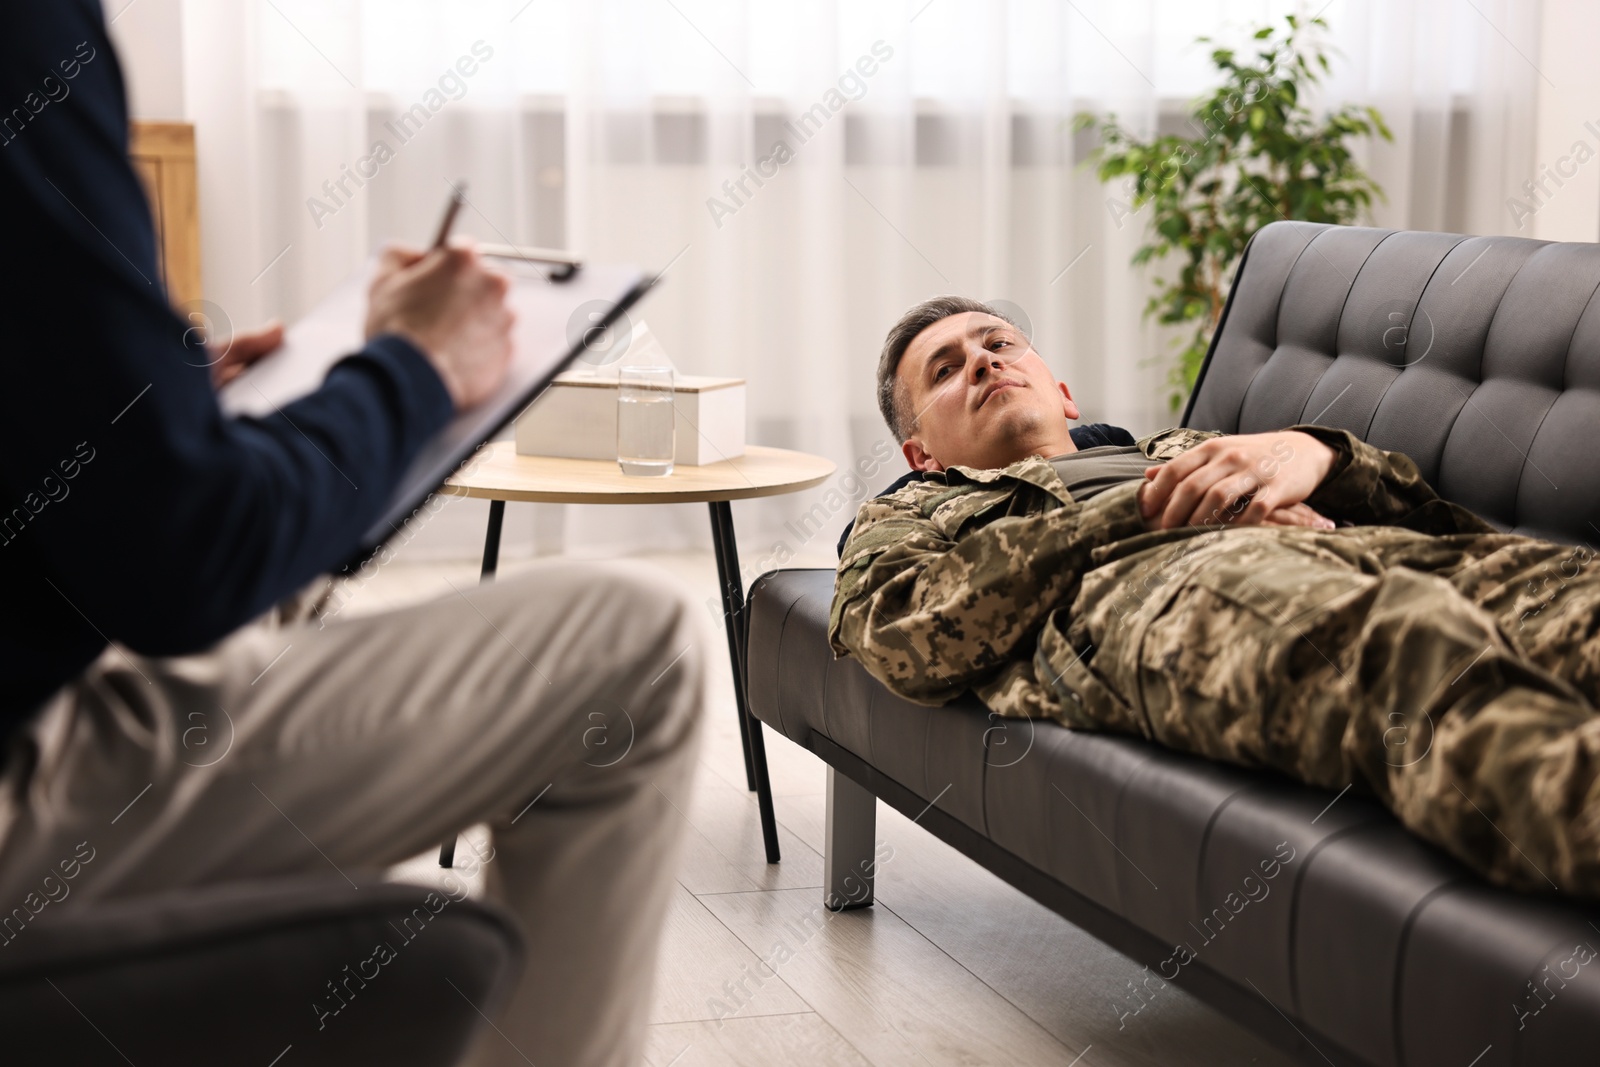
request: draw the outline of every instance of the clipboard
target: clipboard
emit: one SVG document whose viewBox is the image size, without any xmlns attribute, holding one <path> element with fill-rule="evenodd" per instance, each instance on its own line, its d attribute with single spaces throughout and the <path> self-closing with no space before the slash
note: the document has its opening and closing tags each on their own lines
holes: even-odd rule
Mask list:
<svg viewBox="0 0 1600 1067">
<path fill-rule="evenodd" d="M 505 382 L 490 398 L 456 416 L 425 445 L 399 481 L 379 519 L 362 537 L 357 551 L 340 570 L 349 573 L 359 568 L 413 517 L 437 488 L 543 392 L 551 382 L 653 288 L 659 277 L 633 266 L 581 264 L 562 274 L 518 269 L 520 256 L 506 256 L 513 282 L 507 299 L 515 312 L 511 365 Z M 377 260 L 373 259 L 286 331 L 283 349 L 246 369 L 218 395 L 222 408 L 228 415 L 265 415 L 319 388 L 330 368 L 340 359 L 361 349 L 367 290 Z"/>
</svg>

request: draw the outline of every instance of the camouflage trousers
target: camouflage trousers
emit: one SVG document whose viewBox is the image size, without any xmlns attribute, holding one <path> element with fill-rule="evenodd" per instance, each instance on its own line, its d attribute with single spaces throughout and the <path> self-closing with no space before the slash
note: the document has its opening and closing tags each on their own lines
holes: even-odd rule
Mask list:
<svg viewBox="0 0 1600 1067">
<path fill-rule="evenodd" d="M 1504 886 L 1600 897 L 1600 578 L 1594 551 L 1506 534 L 1427 535 L 1392 527 L 1354 527 L 1328 531 L 1270 528 L 1211 531 L 1162 543 L 1089 571 L 1071 608 L 1052 615 L 1041 636 L 1034 668 L 1063 704 L 1068 725 L 1136 733 L 1178 750 L 1249 766 L 1272 768 L 1314 785 L 1376 795 L 1408 828 Z"/>
</svg>

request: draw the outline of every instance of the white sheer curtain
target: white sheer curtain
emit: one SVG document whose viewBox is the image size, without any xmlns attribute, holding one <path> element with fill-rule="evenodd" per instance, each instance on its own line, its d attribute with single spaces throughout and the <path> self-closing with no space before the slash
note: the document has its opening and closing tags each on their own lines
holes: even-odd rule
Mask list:
<svg viewBox="0 0 1600 1067">
<path fill-rule="evenodd" d="M 1079 398 L 1086 417 L 1145 432 L 1171 422 L 1162 385 L 1168 340 L 1139 317 L 1148 281 L 1127 266 L 1143 226 L 1107 204 L 1120 194 L 1077 165 L 1091 144 L 1069 126 L 1078 109 L 1110 110 L 1142 130 L 1179 129 L 1184 104 L 1209 82 L 1201 32 L 1239 42 L 1261 21 L 1322 9 L 1341 55 L 1322 100 L 1379 106 L 1397 137 L 1365 153 L 1389 200 L 1374 212 L 1378 224 L 1487 233 L 1512 231 L 1504 200 L 1532 170 L 1539 4 L 1504 0 L 1339 0 L 1309 5 L 1258 0 L 847 0 L 786 4 L 745 0 L 242 0 L 234 5 L 190 4 L 184 61 L 191 110 L 199 128 L 208 292 L 238 322 L 302 312 L 388 237 L 425 241 L 454 177 L 470 182 L 472 206 L 460 228 L 485 240 L 568 246 L 595 258 L 668 269 L 666 286 L 640 311 L 682 371 L 748 378 L 750 441 L 828 454 L 842 475 L 812 493 L 737 506 L 746 565 L 827 550 L 859 498 L 905 469 L 873 403 L 873 367 L 885 329 L 909 303 L 943 291 L 1013 302 L 1031 319 L 1036 345 Z M 705 543 L 700 509 L 547 508 L 514 521 L 507 550 L 532 543 L 593 552 Z M 479 526 L 442 522 L 437 549 L 473 552 Z"/>
</svg>

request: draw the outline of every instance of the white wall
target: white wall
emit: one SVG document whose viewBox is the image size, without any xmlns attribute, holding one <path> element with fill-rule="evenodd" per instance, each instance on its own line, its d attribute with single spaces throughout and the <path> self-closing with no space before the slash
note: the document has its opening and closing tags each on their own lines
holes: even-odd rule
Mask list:
<svg viewBox="0 0 1600 1067">
<path fill-rule="evenodd" d="M 1543 0 L 1542 34 L 1537 56 L 1531 57 L 1540 71 L 1535 173 L 1527 176 L 1530 180 L 1545 179 L 1537 202 L 1523 194 L 1518 198 L 1534 212 L 1518 232 L 1549 240 L 1594 241 L 1600 238 L 1600 64 L 1595 63 L 1594 46 L 1600 39 L 1600 5 L 1591 0 Z M 1586 151 L 1592 155 L 1586 162 L 1577 162 Z"/>
<path fill-rule="evenodd" d="M 111 38 L 122 62 L 130 99 L 130 111 L 133 119 L 181 121 L 186 119 L 181 41 L 183 29 L 184 0 L 103 0 Z"/>
</svg>

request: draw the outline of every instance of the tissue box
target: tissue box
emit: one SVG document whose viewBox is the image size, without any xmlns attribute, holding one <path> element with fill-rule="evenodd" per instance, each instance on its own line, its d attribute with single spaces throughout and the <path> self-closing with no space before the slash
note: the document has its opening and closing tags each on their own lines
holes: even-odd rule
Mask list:
<svg viewBox="0 0 1600 1067">
<path fill-rule="evenodd" d="M 520 454 L 615 461 L 617 454 L 618 381 L 614 373 L 601 376 L 569 371 L 557 376 L 547 390 L 517 418 L 515 429 L 516 452 Z M 745 383 L 743 379 L 677 375 L 674 383 L 675 433 L 675 464 L 686 466 L 706 465 L 744 454 L 745 439 Z"/>
</svg>

